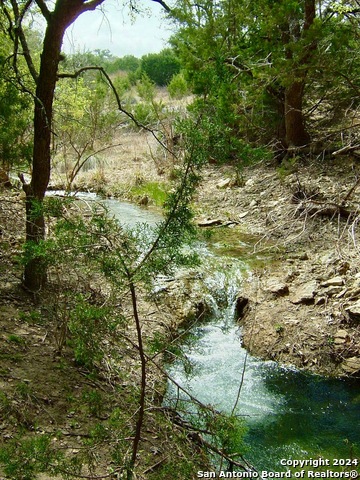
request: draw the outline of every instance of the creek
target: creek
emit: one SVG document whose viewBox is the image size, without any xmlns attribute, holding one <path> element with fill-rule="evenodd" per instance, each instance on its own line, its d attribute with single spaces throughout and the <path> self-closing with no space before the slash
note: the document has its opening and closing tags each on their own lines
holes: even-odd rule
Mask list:
<svg viewBox="0 0 360 480">
<path fill-rule="evenodd" d="M 204 404 L 210 404 L 218 410 L 230 413 L 237 402 L 235 413 L 243 418 L 248 430 L 245 440 L 249 447 L 244 456 L 259 470 L 281 471 L 287 469 L 279 463 L 281 459 L 302 459 L 322 457 L 326 459 L 341 458 L 353 458 L 360 451 L 360 390 L 358 381 L 331 379 L 304 373 L 290 367 L 284 367 L 272 362 L 259 360 L 249 355 L 241 345 L 241 331 L 234 321 L 236 302 L 247 267 L 241 260 L 212 254 L 202 245 L 201 254 L 205 259 L 199 270 L 203 285 L 202 290 L 209 312 L 207 318 L 193 328 L 182 346 L 185 361 L 177 360 L 167 364 L 169 375 Z M 119 221 L 130 226 L 143 222 L 153 225 L 161 220 L 161 215 L 125 202 L 114 200 L 103 200 L 105 204 Z M 165 401 L 169 405 L 176 402 L 178 391 L 170 382 Z M 87 200 L 93 199 L 86 195 Z"/>
<path fill-rule="evenodd" d="M 210 404 L 220 411 L 231 413 L 240 391 L 235 413 L 243 418 L 249 430 L 244 439 L 249 447 L 244 457 L 259 470 L 277 471 L 286 470 L 280 463 L 281 459 L 302 459 L 322 457 L 328 459 L 353 457 L 355 449 L 359 454 L 360 438 L 359 416 L 360 410 L 360 393 L 359 384 L 348 380 L 331 379 L 298 371 L 294 368 L 281 366 L 274 362 L 260 360 L 249 355 L 241 345 L 241 331 L 234 321 L 236 298 L 241 288 L 243 265 L 233 258 L 229 268 L 229 259 L 216 258 L 205 282 L 208 286 L 206 297 L 211 311 L 206 320 L 192 329 L 190 339 L 182 348 L 187 362 L 178 360 L 168 365 L 169 374 L 178 383 L 204 404 Z M 175 405 L 178 393 L 176 388 L 169 384 L 167 402 Z"/>
</svg>

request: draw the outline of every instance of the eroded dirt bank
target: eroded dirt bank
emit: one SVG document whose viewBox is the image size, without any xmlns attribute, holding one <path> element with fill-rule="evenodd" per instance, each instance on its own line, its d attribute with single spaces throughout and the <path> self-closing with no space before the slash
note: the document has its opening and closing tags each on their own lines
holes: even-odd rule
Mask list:
<svg viewBox="0 0 360 480">
<path fill-rule="evenodd" d="M 342 158 L 318 164 L 305 163 L 292 171 L 280 172 L 272 166 L 264 166 L 246 169 L 239 184 L 230 168 L 209 169 L 204 177 L 197 199 L 198 221 L 203 225 L 214 220 L 230 231 L 231 245 L 228 253 L 233 253 L 237 235 L 239 242 L 251 234 L 255 236 L 245 253 L 251 260 L 251 251 L 261 261 L 253 263 L 254 267 L 239 296 L 249 301 L 245 309 L 241 305 L 240 320 L 243 330 L 243 342 L 252 354 L 327 375 L 346 376 L 360 376 L 360 263 L 358 241 L 358 232 L 360 189 L 357 183 L 359 166 L 352 160 Z M 227 234 L 223 227 L 223 244 L 227 242 Z"/>
</svg>

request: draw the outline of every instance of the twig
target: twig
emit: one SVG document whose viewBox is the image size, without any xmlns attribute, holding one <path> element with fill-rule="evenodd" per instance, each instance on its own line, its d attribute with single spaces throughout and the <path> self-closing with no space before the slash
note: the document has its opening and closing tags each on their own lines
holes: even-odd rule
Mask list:
<svg viewBox="0 0 360 480">
<path fill-rule="evenodd" d="M 153 465 L 149 467 L 145 470 L 143 471 L 143 475 L 144 475 L 155 469 L 160 465 L 166 461 L 169 456 L 167 456 L 161 459 Z"/>
<path fill-rule="evenodd" d="M 343 147 L 336 151 L 331 154 L 334 156 L 335 156 L 350 152 L 354 150 L 360 149 L 360 144 L 356 145 L 352 145 L 350 144 L 348 145 Z"/>
</svg>

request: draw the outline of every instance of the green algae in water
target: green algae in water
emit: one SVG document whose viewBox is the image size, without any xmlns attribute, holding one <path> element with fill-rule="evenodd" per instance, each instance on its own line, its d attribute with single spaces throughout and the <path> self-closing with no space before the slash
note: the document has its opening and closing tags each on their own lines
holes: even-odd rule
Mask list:
<svg viewBox="0 0 360 480">
<path fill-rule="evenodd" d="M 360 408 L 356 400 L 359 395 L 359 385 L 356 381 L 332 379 L 305 373 L 290 369 L 282 368 L 275 366 L 268 370 L 264 378 L 266 387 L 271 394 L 281 395 L 284 400 L 275 415 L 271 415 L 260 424 L 250 425 L 247 441 L 251 444 L 251 450 L 248 455 L 258 468 L 272 470 L 276 469 L 285 470 L 279 463 L 282 458 L 304 459 L 322 457 L 331 461 L 335 458 L 349 459 L 358 457 L 360 452 L 360 431 L 359 420 Z M 331 470 L 338 470 L 334 466 Z"/>
<path fill-rule="evenodd" d="M 168 370 L 173 378 L 205 404 L 210 404 L 219 411 L 231 413 L 236 397 L 243 372 L 245 368 L 244 380 L 236 413 L 244 419 L 249 430 L 244 440 L 249 448 L 245 457 L 259 470 L 284 471 L 288 468 L 280 463 L 282 459 L 304 459 L 321 457 L 329 460 L 331 465 L 333 458 L 354 458 L 359 455 L 360 437 L 359 417 L 360 412 L 359 397 L 360 393 L 359 382 L 334 379 L 303 373 L 291 368 L 283 368 L 272 362 L 264 362 L 250 356 L 241 346 L 238 328 L 234 325 L 231 304 L 224 299 L 233 297 L 229 294 L 230 286 L 223 280 L 233 275 L 225 275 L 223 267 L 221 274 L 209 281 L 209 287 L 213 288 L 213 299 L 214 303 L 213 315 L 208 318 L 208 322 L 195 327 L 192 333 L 198 340 L 184 347 L 184 352 L 192 367 L 190 376 L 179 361 L 168 366 Z M 335 471 L 344 467 L 331 466 L 331 470 Z M 214 289 L 218 282 L 218 292 Z M 171 398 L 171 387 L 168 393 Z"/>
</svg>

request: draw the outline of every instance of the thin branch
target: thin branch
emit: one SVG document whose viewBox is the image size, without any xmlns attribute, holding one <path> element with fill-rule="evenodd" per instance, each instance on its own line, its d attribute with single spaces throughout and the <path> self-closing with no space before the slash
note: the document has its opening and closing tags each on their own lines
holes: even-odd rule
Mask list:
<svg viewBox="0 0 360 480">
<path fill-rule="evenodd" d="M 100 72 L 105 78 L 114 94 L 119 111 L 123 113 L 134 122 L 136 126 L 145 130 L 152 134 L 152 135 L 159 144 L 163 148 L 176 159 L 178 159 L 175 153 L 165 145 L 157 135 L 153 129 L 145 125 L 138 121 L 134 115 L 126 110 L 122 105 L 121 100 L 117 91 L 111 79 L 104 69 L 103 67 L 95 66 L 89 66 L 87 67 L 82 67 L 77 71 L 71 74 L 69 73 L 59 73 L 57 78 L 72 78 L 77 79 L 83 72 L 91 70 L 96 70 Z"/>
<path fill-rule="evenodd" d="M 81 162 L 79 164 L 74 173 L 72 177 L 72 182 L 81 169 L 87 161 L 88 160 L 93 156 L 109 149 L 117 147 L 122 145 L 121 143 L 117 143 L 117 144 L 108 145 L 100 149 L 95 151 L 89 155 Z"/>
<path fill-rule="evenodd" d="M 337 75 L 338 75 L 345 79 L 347 82 L 359 97 L 360 94 L 360 90 L 357 86 L 351 79 L 348 75 L 346 75 L 340 71 L 340 73 L 338 70 Z"/>
<path fill-rule="evenodd" d="M 195 442 L 199 444 L 199 445 L 208 449 L 214 453 L 218 454 L 223 459 L 229 462 L 230 465 L 235 466 L 242 469 L 247 472 L 256 472 L 256 469 L 246 461 L 243 459 L 244 463 L 234 460 L 233 457 L 227 454 L 222 450 L 213 445 L 204 439 L 200 434 L 194 432 L 189 434 L 189 437 Z"/>
<path fill-rule="evenodd" d="M 360 183 L 360 176 L 355 183 L 350 189 L 343 199 L 341 203 L 341 205 L 343 205 L 347 202 L 359 185 Z"/>
<path fill-rule="evenodd" d="M 32 3 L 28 0 L 20 14 L 20 12 L 16 0 L 11 0 L 11 3 L 13 10 L 15 18 L 15 23 L 14 50 L 14 67 L 17 77 L 20 78 L 20 76 L 17 67 L 18 40 L 19 39 L 21 44 L 24 56 L 30 73 L 36 84 L 38 80 L 38 74 L 31 56 L 30 50 L 28 46 L 26 38 L 21 24 L 26 12 Z"/>
<path fill-rule="evenodd" d="M 6 18 L 7 19 L 9 24 L 9 28 L 6 31 L 7 31 L 9 35 L 11 40 L 14 41 L 13 28 L 12 20 L 11 16 L 6 7 L 4 0 L 1 0 L 1 6 Z M 4 29 L 5 30 L 5 26 Z"/>
<path fill-rule="evenodd" d="M 340 149 L 333 152 L 332 153 L 333 156 L 341 155 L 352 151 L 360 149 L 360 144 L 354 145 L 350 145 L 352 144 L 340 148 Z"/>
<path fill-rule="evenodd" d="M 175 379 L 170 376 L 166 370 L 159 365 L 154 359 L 145 353 L 146 360 L 156 367 L 164 377 L 170 381 L 174 385 L 175 385 L 178 390 L 182 392 L 194 403 L 203 409 L 209 409 L 209 405 L 206 405 L 199 400 L 195 397 L 187 390 L 178 383 Z M 119 331 L 119 335 L 127 341 L 136 349 L 138 349 L 138 345 L 129 337 Z M 211 411 L 217 414 L 221 413 L 212 407 Z"/>
<path fill-rule="evenodd" d="M 27 1 L 24 6 L 21 12 L 20 17 L 20 18 L 21 23 L 26 13 L 30 7 L 32 2 L 32 0 L 27 0 Z"/>
<path fill-rule="evenodd" d="M 166 12 L 170 13 L 171 11 L 170 7 L 162 0 L 152 0 L 153 2 L 158 3 L 166 10 Z"/>
<path fill-rule="evenodd" d="M 243 365 L 241 378 L 237 394 L 237 397 L 234 403 L 231 413 L 231 415 L 234 415 L 236 409 L 239 402 L 243 385 L 245 377 L 246 366 L 247 364 L 248 352 L 246 349 L 246 352 Z"/>
</svg>

